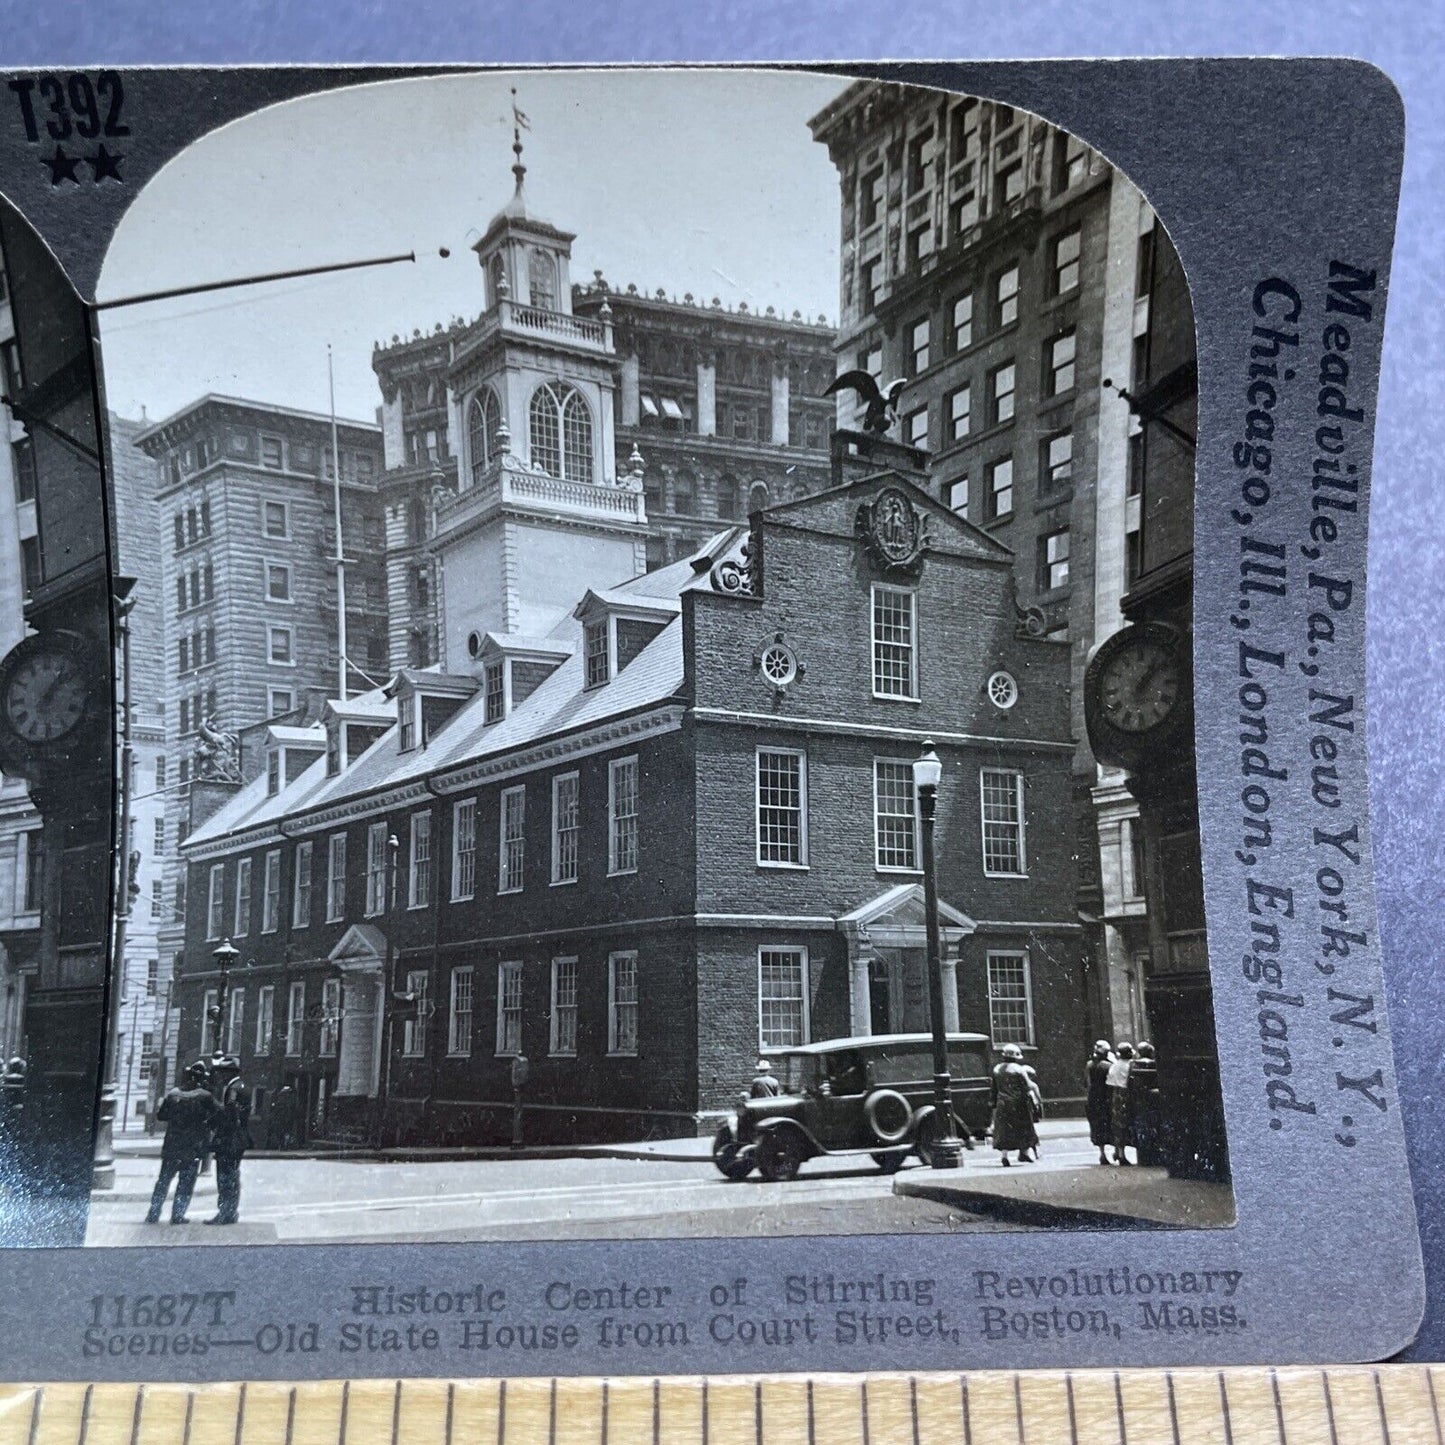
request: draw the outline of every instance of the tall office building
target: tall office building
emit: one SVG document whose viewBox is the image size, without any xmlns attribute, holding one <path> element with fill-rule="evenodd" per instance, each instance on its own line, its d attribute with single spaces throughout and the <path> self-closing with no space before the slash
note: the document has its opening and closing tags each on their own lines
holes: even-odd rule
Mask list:
<svg viewBox="0 0 1445 1445">
<path fill-rule="evenodd" d="M 1119 392 L 1139 376 L 1149 324 L 1148 282 L 1156 249 L 1169 246 L 1147 203 L 1128 179 L 1075 137 L 1029 113 L 1001 103 L 917 88 L 859 81 L 811 120 L 813 135 L 829 149 L 842 185 L 839 365 L 906 382 L 898 409 L 903 440 L 929 451 L 937 496 L 1014 551 L 1018 597 L 1032 627 L 1070 645 L 1074 704 L 1074 820 L 1079 853 L 1081 915 L 1090 922 L 1091 1013 L 1086 1031 L 1137 1039 L 1147 1027 L 1142 998 L 1149 953 L 1138 808 L 1117 770 L 1098 768 L 1084 741 L 1082 675 L 1089 651 L 1124 623 L 1120 605 L 1138 568 L 1140 424 Z M 853 402 L 843 397 L 839 420 L 853 420 Z"/>
</svg>

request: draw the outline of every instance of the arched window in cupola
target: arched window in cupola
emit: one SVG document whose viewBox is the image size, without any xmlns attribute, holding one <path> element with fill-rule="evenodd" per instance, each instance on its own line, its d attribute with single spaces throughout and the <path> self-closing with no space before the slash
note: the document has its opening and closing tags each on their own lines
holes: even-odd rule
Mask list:
<svg viewBox="0 0 1445 1445">
<path fill-rule="evenodd" d="M 472 486 L 479 485 L 485 472 L 499 454 L 498 433 L 501 422 L 500 402 L 496 391 L 490 386 L 483 386 L 470 400 L 468 414 L 469 454 Z"/>
<path fill-rule="evenodd" d="M 533 248 L 528 257 L 529 300 L 532 307 L 549 311 L 556 309 L 557 286 L 556 262 L 549 253 L 539 248 Z"/>
<path fill-rule="evenodd" d="M 554 477 L 590 483 L 593 479 L 593 454 L 592 421 L 586 402 L 576 388 L 548 381 L 539 387 L 531 399 L 529 414 L 530 457 L 532 464 Z"/>
<path fill-rule="evenodd" d="M 495 308 L 501 299 L 504 291 L 504 262 L 501 253 L 492 255 L 487 272 L 490 305 Z"/>
</svg>

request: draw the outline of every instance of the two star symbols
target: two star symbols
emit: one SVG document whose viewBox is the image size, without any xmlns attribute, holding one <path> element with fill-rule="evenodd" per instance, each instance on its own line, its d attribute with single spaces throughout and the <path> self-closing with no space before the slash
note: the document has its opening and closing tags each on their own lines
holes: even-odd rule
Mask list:
<svg viewBox="0 0 1445 1445">
<path fill-rule="evenodd" d="M 67 153 L 61 145 L 57 144 L 53 155 L 42 157 L 42 163 L 49 168 L 51 187 L 57 187 L 67 181 L 77 184 L 82 182 L 76 170 L 83 164 L 89 167 L 92 173 L 91 179 L 97 183 L 109 178 L 119 183 L 123 180 L 119 169 L 123 156 L 109 152 L 104 144 L 100 144 L 93 155 L 83 155 L 73 156 Z"/>
</svg>

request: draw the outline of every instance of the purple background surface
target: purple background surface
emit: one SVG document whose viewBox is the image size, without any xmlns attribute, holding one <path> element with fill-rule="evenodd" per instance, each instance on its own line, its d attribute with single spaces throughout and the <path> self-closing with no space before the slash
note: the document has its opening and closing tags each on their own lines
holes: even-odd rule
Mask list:
<svg viewBox="0 0 1445 1445">
<path fill-rule="evenodd" d="M 537 0 L 508 4 L 422 0 L 392 6 L 340 0 L 319 4 L 51 0 L 44 4 L 0 0 L 1 55 L 7 66 L 94 63 L 127 64 L 446 61 L 513 62 L 1031 58 L 1098 55 L 1351 55 L 1372 61 L 1388 72 L 1404 96 L 1409 129 L 1402 206 L 1386 333 L 1371 517 L 1369 716 L 1377 886 L 1397 1059 L 1432 1301 L 1414 1357 L 1438 1359 L 1445 1355 L 1445 1112 L 1438 1086 L 1445 1049 L 1445 980 L 1437 966 L 1445 871 L 1440 822 L 1445 794 L 1445 536 L 1431 502 L 1445 453 L 1445 409 L 1437 395 L 1445 372 L 1442 245 L 1445 223 L 1445 9 L 1433 0 L 1260 7 L 1229 0 L 1152 0 L 1148 5 L 1051 0 L 1019 5 L 900 1 L 890 3 L 711 3 L 664 0 Z"/>
</svg>

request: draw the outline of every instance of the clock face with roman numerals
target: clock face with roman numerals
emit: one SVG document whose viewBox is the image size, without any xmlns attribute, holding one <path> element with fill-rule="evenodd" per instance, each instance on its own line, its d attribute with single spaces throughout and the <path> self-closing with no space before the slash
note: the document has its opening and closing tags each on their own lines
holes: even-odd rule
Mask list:
<svg viewBox="0 0 1445 1445">
<path fill-rule="evenodd" d="M 1099 676 L 1099 708 L 1104 718 L 1116 728 L 1131 734 L 1144 734 L 1166 722 L 1177 705 L 1182 682 L 1180 662 L 1175 648 L 1155 635 L 1145 633 L 1114 652 L 1105 663 Z"/>
<path fill-rule="evenodd" d="M 92 717 L 98 684 L 97 661 L 83 641 L 68 634 L 40 635 L 25 639 L 6 657 L 0 671 L 0 719 L 11 736 L 26 748 L 40 753 L 65 747 Z"/>
</svg>

